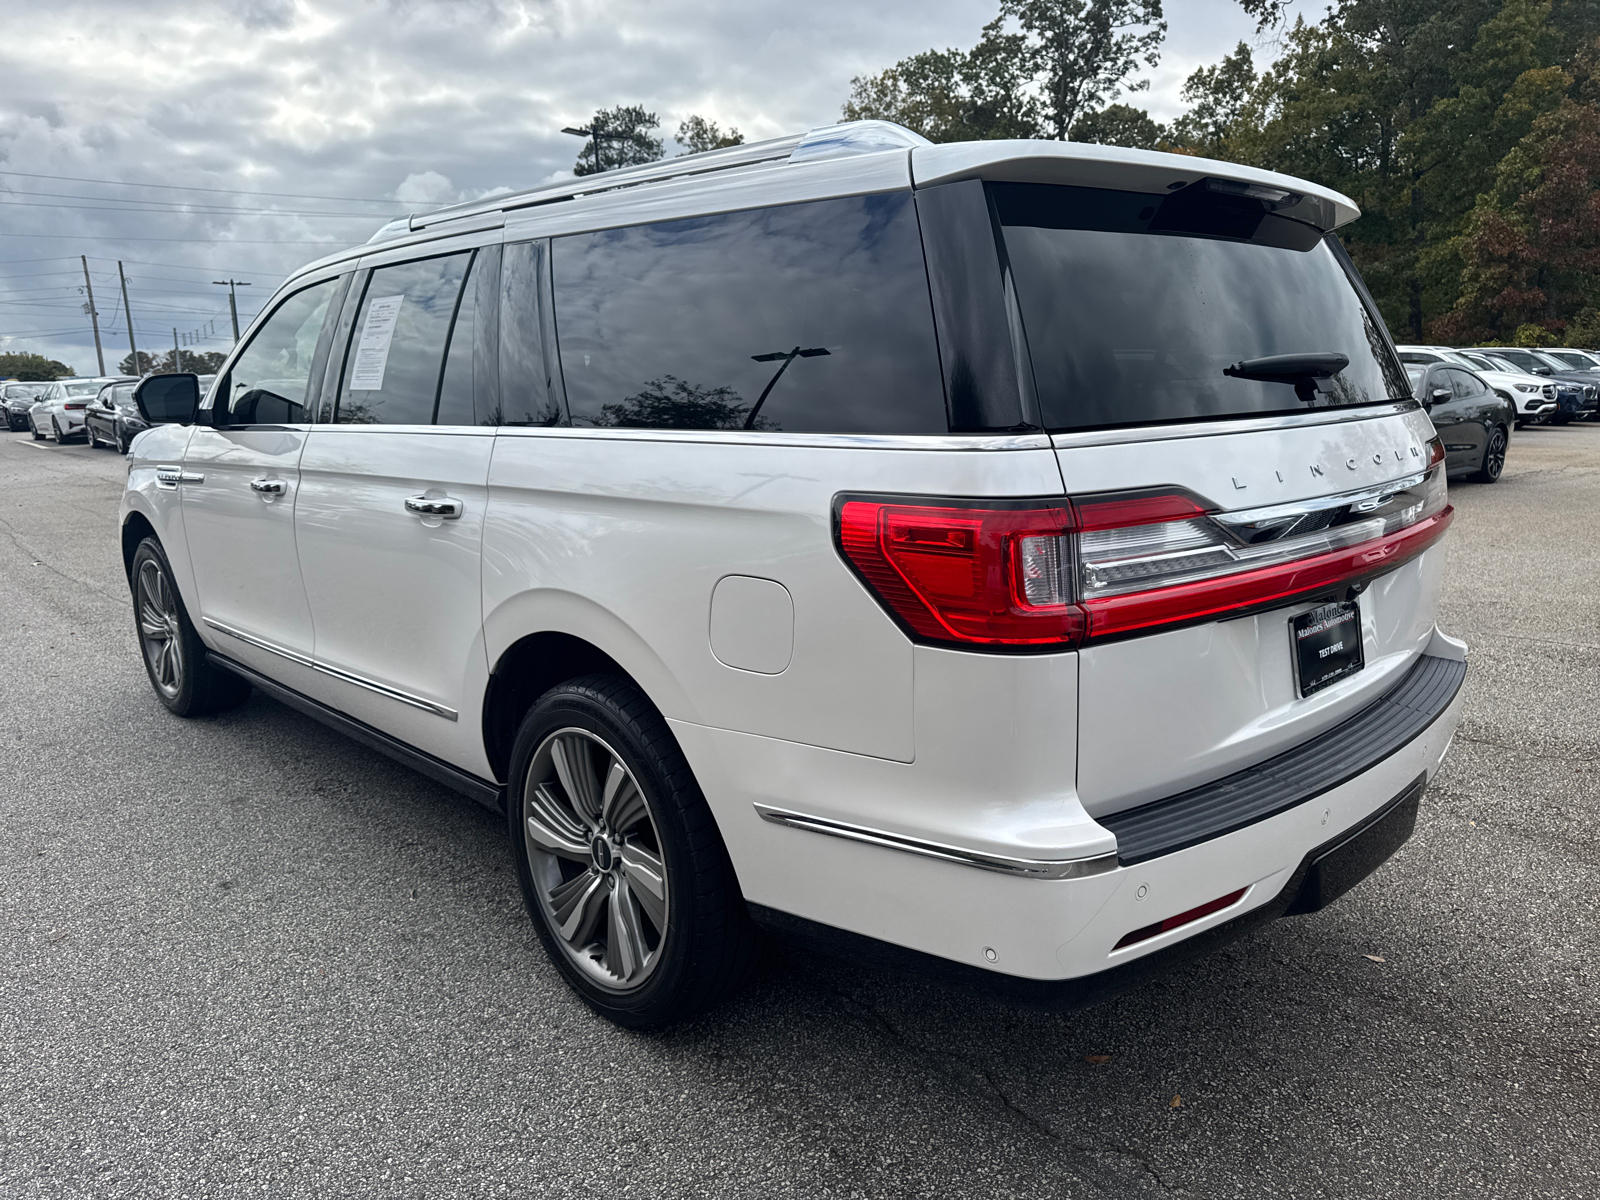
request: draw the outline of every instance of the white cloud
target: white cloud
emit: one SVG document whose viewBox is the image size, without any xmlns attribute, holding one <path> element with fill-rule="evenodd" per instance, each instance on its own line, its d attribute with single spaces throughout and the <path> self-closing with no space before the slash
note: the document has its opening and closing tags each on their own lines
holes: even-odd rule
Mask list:
<svg viewBox="0 0 1600 1200">
<path fill-rule="evenodd" d="M 115 259 L 130 263 L 136 319 L 154 346 L 227 310 L 211 278 L 251 278 L 250 303 L 264 299 L 284 273 L 334 247 L 364 241 L 379 224 L 409 208 L 525 187 L 569 174 L 581 142 L 558 131 L 607 105 L 638 102 L 657 112 L 667 139 L 686 115 L 699 113 L 754 140 L 834 122 L 852 78 L 929 47 L 971 46 L 996 8 L 995 0 L 815 0 L 800 6 L 778 0 L 223 0 L 63 0 L 0 16 L 0 141 L 0 171 L 291 194 L 255 196 L 126 189 L 0 173 L 0 324 L 0 344 L 50 353 L 87 372 L 94 357 L 72 277 L 79 254 L 89 254 L 105 326 L 117 302 Z M 1194 65 L 1217 60 L 1253 28 L 1234 0 L 1168 0 L 1171 33 L 1151 91 L 1132 97 L 1161 120 L 1177 114 L 1177 88 Z M 117 359 L 127 351 L 119 317 L 105 339 Z M 107 196 L 166 201 L 133 214 Z"/>
</svg>

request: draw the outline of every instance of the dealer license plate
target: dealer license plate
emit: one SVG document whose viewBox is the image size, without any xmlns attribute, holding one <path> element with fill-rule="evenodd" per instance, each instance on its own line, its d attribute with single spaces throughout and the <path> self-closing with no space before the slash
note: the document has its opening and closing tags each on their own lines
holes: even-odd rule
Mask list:
<svg viewBox="0 0 1600 1200">
<path fill-rule="evenodd" d="M 1364 665 L 1359 606 L 1353 601 L 1326 604 L 1290 620 L 1290 629 L 1295 655 L 1299 695 L 1308 696 L 1342 678 L 1361 670 Z"/>
</svg>

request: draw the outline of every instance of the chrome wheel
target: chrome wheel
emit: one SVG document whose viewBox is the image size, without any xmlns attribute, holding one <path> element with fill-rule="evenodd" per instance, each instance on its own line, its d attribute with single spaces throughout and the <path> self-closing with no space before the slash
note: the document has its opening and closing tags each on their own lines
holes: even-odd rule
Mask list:
<svg viewBox="0 0 1600 1200">
<path fill-rule="evenodd" d="M 668 928 L 668 889 L 659 834 L 648 802 L 632 772 L 609 746 L 590 731 L 569 726 L 547 736 L 531 759 L 523 791 L 522 820 L 524 844 L 536 896 L 551 931 L 572 963 L 594 982 L 612 990 L 632 989 L 642 983 L 657 966 Z"/>
<path fill-rule="evenodd" d="M 177 602 L 165 573 L 154 560 L 146 560 L 140 566 L 138 577 L 138 625 L 143 652 L 148 663 L 152 681 L 163 696 L 170 700 L 176 697 L 183 683 L 183 661 Z"/>
</svg>

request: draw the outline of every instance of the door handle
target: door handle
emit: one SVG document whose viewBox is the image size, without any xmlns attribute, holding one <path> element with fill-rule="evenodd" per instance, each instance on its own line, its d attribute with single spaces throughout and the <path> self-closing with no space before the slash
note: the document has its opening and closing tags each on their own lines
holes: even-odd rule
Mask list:
<svg viewBox="0 0 1600 1200">
<path fill-rule="evenodd" d="M 158 484 L 170 487 L 183 483 L 202 483 L 205 475 L 184 471 L 181 467 L 166 465 L 156 467 L 156 477 Z"/>
<path fill-rule="evenodd" d="M 283 495 L 286 491 L 286 484 L 283 480 L 268 478 L 262 478 L 250 481 L 250 488 L 258 494 L 271 495 Z"/>
<path fill-rule="evenodd" d="M 420 516 L 433 516 L 448 519 L 457 519 L 462 515 L 463 505 L 460 500 L 449 497 L 434 498 L 424 495 L 405 498 L 404 503 L 405 511 Z"/>
</svg>

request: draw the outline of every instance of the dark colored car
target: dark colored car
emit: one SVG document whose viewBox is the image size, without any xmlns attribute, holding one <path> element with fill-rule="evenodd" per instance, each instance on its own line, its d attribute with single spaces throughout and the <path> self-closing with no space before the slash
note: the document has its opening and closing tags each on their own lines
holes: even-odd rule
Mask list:
<svg viewBox="0 0 1600 1200">
<path fill-rule="evenodd" d="M 1511 431 L 1516 417 L 1515 407 L 1486 384 L 1476 373 L 1452 364 L 1404 364 L 1416 397 L 1427 409 L 1446 451 L 1446 471 L 1450 474 L 1464 474 L 1477 482 L 1494 483 L 1502 472 Z"/>
<path fill-rule="evenodd" d="M 8 382 L 0 386 L 0 402 L 3 406 L 8 430 L 14 432 L 28 430 L 28 412 L 37 397 L 46 385 L 41 383 Z"/>
<path fill-rule="evenodd" d="M 113 445 L 125 454 L 133 435 L 145 426 L 132 399 L 136 381 L 108 383 L 87 406 L 85 412 L 85 429 L 87 442 L 91 449 L 102 444 Z"/>
<path fill-rule="evenodd" d="M 1520 347 L 1492 347 L 1484 350 L 1527 372 L 1549 378 L 1558 385 L 1559 409 L 1552 419 L 1555 424 L 1562 424 L 1593 415 L 1600 409 L 1600 382 L 1593 371 L 1576 369 L 1560 359 L 1545 353 Z"/>
</svg>

